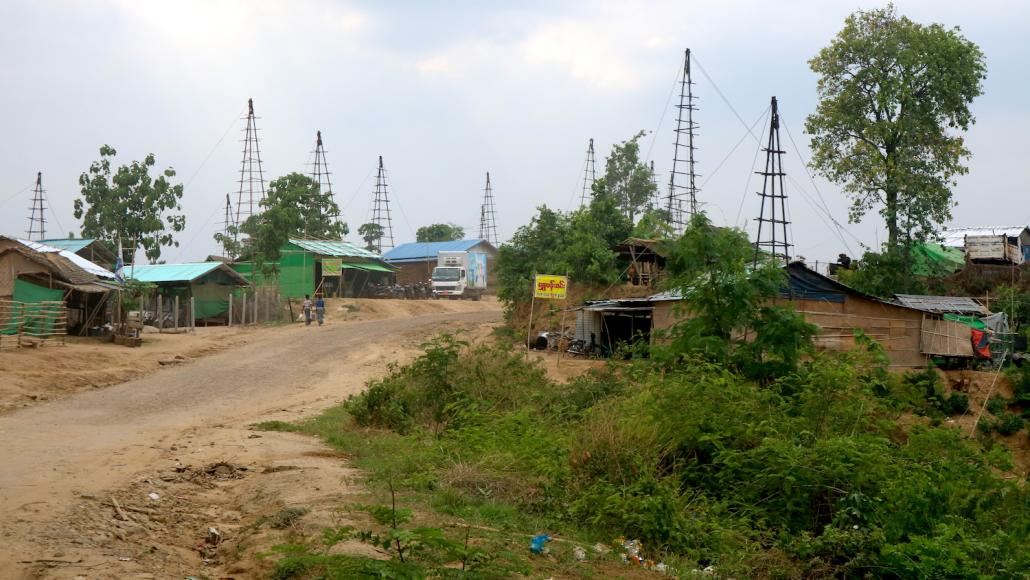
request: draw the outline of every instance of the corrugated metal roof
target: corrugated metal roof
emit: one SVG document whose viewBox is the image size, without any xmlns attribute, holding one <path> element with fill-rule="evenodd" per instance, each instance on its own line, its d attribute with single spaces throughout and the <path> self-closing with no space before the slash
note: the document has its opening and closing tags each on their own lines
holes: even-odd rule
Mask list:
<svg viewBox="0 0 1030 580">
<path fill-rule="evenodd" d="M 939 314 L 949 313 L 985 315 L 990 312 L 972 298 L 966 297 L 934 296 L 899 294 L 893 295 L 897 304 L 925 312 Z"/>
<path fill-rule="evenodd" d="M 439 251 L 466 251 L 482 243 L 490 244 L 484 240 L 474 239 L 437 242 L 415 242 L 403 244 L 392 249 L 383 254 L 383 259 L 389 262 L 436 260 Z"/>
<path fill-rule="evenodd" d="M 144 265 L 126 266 L 123 271 L 125 277 L 144 282 L 156 283 L 161 282 L 190 282 L 222 266 L 221 262 L 203 262 L 199 263 L 167 264 Z"/>
<path fill-rule="evenodd" d="M 99 278 L 115 279 L 114 273 L 68 250 L 33 241 L 18 239 L 18 242 L 35 251 L 43 253 L 56 253 L 71 262 L 79 268 Z"/>
<path fill-rule="evenodd" d="M 50 239 L 42 240 L 41 243 L 54 247 L 74 252 L 78 252 L 89 245 L 96 240 L 92 238 L 67 238 L 63 239 Z"/>
<path fill-rule="evenodd" d="M 1019 237 L 1027 228 L 1027 226 L 983 226 L 981 227 L 974 227 L 947 229 L 941 233 L 942 239 L 942 245 L 947 247 L 962 248 L 965 246 L 964 236 L 1005 235 L 1011 237 Z"/>
<path fill-rule="evenodd" d="M 293 244 L 305 250 L 320 255 L 338 257 L 359 257 L 379 260 L 383 258 L 376 253 L 347 242 L 327 240 L 297 239 L 289 239 L 289 243 Z"/>
</svg>

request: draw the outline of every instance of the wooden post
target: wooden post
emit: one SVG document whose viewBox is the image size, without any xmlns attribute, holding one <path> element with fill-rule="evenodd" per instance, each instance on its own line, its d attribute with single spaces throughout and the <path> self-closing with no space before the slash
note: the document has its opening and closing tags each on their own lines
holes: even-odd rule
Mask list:
<svg viewBox="0 0 1030 580">
<path fill-rule="evenodd" d="M 228 326 L 232 328 L 233 322 L 233 293 L 230 291 L 228 299 Z"/>
<path fill-rule="evenodd" d="M 163 296 L 159 293 L 157 296 L 157 326 L 160 331 L 163 327 Z"/>
<path fill-rule="evenodd" d="M 244 326 L 246 325 L 247 303 L 247 295 L 244 291 L 242 298 L 241 314 L 241 318 L 240 325 Z"/>
<path fill-rule="evenodd" d="M 527 331 L 527 346 L 526 357 L 528 359 L 531 348 L 532 342 L 531 334 L 535 304 L 536 282 L 535 280 L 536 276 L 534 273 L 531 292 L 531 306 Z"/>
<path fill-rule="evenodd" d="M 256 287 L 255 291 L 253 303 L 253 311 L 252 324 L 258 324 L 258 307 L 259 299 L 258 301 L 259 296 Z"/>
<path fill-rule="evenodd" d="M 174 327 L 177 331 L 179 327 L 179 312 L 180 302 L 179 297 L 177 294 L 174 299 Z"/>
<path fill-rule="evenodd" d="M 556 363 L 556 367 L 560 367 L 560 360 L 562 359 L 564 351 L 563 347 L 564 337 L 564 329 L 567 309 L 563 307 L 562 311 L 561 324 L 559 333 L 558 346 L 559 354 Z"/>
<path fill-rule="evenodd" d="M 292 299 L 293 298 L 289 297 L 287 299 L 287 303 L 290 315 L 290 319 L 289 321 L 292 325 L 296 320 L 292 306 Z"/>
<path fill-rule="evenodd" d="M 190 299 L 190 331 L 195 333 L 195 297 L 191 296 Z"/>
</svg>

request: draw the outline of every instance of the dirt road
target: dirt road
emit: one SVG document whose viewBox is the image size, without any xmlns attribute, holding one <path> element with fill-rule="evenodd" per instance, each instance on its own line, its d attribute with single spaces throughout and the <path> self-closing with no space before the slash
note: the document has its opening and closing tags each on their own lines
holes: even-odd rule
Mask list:
<svg viewBox="0 0 1030 580">
<path fill-rule="evenodd" d="M 83 509 L 82 502 L 108 498 L 111 491 L 135 483 L 156 488 L 166 485 L 147 476 L 160 470 L 228 457 L 253 465 L 281 460 L 302 448 L 309 453 L 315 444 L 286 434 L 283 441 L 294 450 L 274 449 L 267 435 L 259 439 L 244 429 L 253 422 L 315 412 L 360 390 L 367 379 L 385 373 L 387 362 L 410 356 L 419 342 L 441 330 L 478 326 L 501 319 L 496 303 L 484 302 L 478 311 L 412 315 L 382 320 L 331 323 L 323 328 L 297 325 L 256 337 L 248 344 L 111 387 L 82 393 L 0 416 L 0 515 L 0 577 L 20 569 L 14 577 L 116 577 L 126 569 L 97 573 L 117 555 L 105 538 L 62 529 L 70 513 Z M 143 558 L 137 555 L 117 557 L 122 563 Z"/>
</svg>

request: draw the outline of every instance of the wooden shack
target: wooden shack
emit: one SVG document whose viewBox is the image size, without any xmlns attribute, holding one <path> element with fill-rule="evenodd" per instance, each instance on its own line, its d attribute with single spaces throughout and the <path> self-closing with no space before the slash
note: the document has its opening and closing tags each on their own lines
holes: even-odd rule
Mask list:
<svg viewBox="0 0 1030 580">
<path fill-rule="evenodd" d="M 944 313 L 985 315 L 987 310 L 970 298 L 898 295 L 891 301 L 865 294 L 810 269 L 800 261 L 787 266 L 787 283 L 774 302 L 791 306 L 820 330 L 814 341 L 818 349 L 844 351 L 854 348 L 858 331 L 882 345 L 893 368 L 915 368 L 925 366 L 929 358 L 937 356 L 973 357 L 969 327 L 944 319 Z M 665 292 L 648 297 L 590 302 L 577 311 L 576 339 L 590 340 L 590 334 L 604 344 L 633 339 L 632 335 L 652 337 L 671 327 L 684 315 L 677 311 L 684 300 L 676 293 Z"/>
</svg>

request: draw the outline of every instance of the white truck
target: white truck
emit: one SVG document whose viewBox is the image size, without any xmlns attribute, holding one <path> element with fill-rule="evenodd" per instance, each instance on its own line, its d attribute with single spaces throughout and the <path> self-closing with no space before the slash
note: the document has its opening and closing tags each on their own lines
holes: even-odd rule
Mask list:
<svg viewBox="0 0 1030 580">
<path fill-rule="evenodd" d="M 439 251 L 438 256 L 438 265 L 433 270 L 431 278 L 434 298 L 463 299 L 479 300 L 487 287 L 487 255 L 482 253 L 463 251 Z"/>
</svg>

